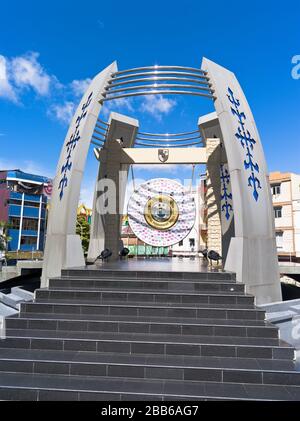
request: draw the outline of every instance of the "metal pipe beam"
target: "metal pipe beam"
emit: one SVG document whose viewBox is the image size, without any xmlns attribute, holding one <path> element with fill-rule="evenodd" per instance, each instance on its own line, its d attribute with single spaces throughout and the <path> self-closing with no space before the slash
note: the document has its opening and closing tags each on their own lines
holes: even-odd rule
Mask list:
<svg viewBox="0 0 300 421">
<path fill-rule="evenodd" d="M 123 98 L 135 96 L 143 96 L 147 95 L 164 94 L 188 95 L 199 96 L 201 96 L 209 98 L 214 100 L 217 98 L 211 94 L 201 93 L 203 92 L 187 91 L 182 91 L 162 90 L 163 91 L 158 90 L 154 90 L 152 91 L 146 91 L 134 92 L 126 94 L 121 95 L 117 95 L 109 97 L 106 97 L 107 93 L 102 93 L 102 94 L 104 98 L 99 101 L 100 103 L 101 104 L 106 101 L 110 100 Z"/>
<path fill-rule="evenodd" d="M 207 91 L 213 93 L 214 91 L 209 87 L 199 86 L 195 85 L 181 84 L 151 84 L 149 85 L 139 85 L 135 86 L 125 87 L 118 89 L 114 89 L 113 90 L 111 86 L 104 88 L 106 89 L 108 94 L 111 94 L 121 92 L 131 91 L 143 89 L 148 89 L 152 88 L 156 89 L 167 88 L 172 88 L 191 89 Z"/>
<path fill-rule="evenodd" d="M 130 72 L 134 72 L 142 70 L 149 71 L 147 70 L 160 69 L 167 69 L 186 70 L 196 72 L 198 72 L 202 74 L 206 74 L 207 72 L 199 68 L 188 67 L 180 66 L 166 66 L 160 65 L 162 66 L 156 65 L 152 65 L 154 66 L 149 66 L 134 68 L 129 69 L 113 73 L 113 75 L 126 74 Z"/>
<path fill-rule="evenodd" d="M 150 72 L 145 72 L 135 73 L 123 76 L 118 76 L 114 77 L 110 80 L 110 84 L 113 81 L 117 80 L 117 81 L 129 79 L 135 77 L 140 77 L 147 76 L 145 77 L 154 76 L 158 76 L 177 75 L 187 77 L 193 77 L 206 80 L 209 81 L 209 79 L 207 76 L 200 74 L 199 75 L 194 73 L 186 72 L 166 71 L 154 71 Z"/>
<path fill-rule="evenodd" d="M 139 78 L 122 82 L 116 83 L 114 83 L 114 79 L 111 79 L 108 83 L 108 85 L 115 87 L 117 86 L 121 86 L 129 84 L 142 82 L 161 81 L 186 81 L 190 83 L 201 84 L 206 86 L 210 86 L 212 85 L 208 81 L 200 80 L 193 79 L 184 77 L 181 78 L 177 77 L 150 77 L 148 78 Z"/>
</svg>

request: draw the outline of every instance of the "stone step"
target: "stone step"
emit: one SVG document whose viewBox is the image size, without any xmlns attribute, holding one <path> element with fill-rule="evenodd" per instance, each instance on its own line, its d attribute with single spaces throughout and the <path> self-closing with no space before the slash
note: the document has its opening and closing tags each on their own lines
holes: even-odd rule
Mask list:
<svg viewBox="0 0 300 421">
<path fill-rule="evenodd" d="M 194 357 L 147 355 L 134 355 L 95 353 L 70 351 L 51 351 L 8 349 L 0 349 L 0 372 L 9 372 L 35 374 L 52 374 L 76 376 L 81 375 L 87 376 L 118 377 L 146 379 L 158 379 L 192 381 L 213 381 L 223 383 L 233 383 L 277 385 L 295 385 L 300 386 L 300 377 L 299 366 L 292 361 L 236 358 Z"/>
<path fill-rule="evenodd" d="M 84 288 L 75 291 L 70 289 L 37 289 L 35 292 L 35 302 L 44 302 L 44 300 L 52 300 L 56 302 L 67 300 L 71 300 L 83 302 L 99 303 L 116 301 L 123 302 L 171 303 L 190 304 L 188 303 L 221 304 L 231 304 L 250 305 L 254 304 L 254 297 L 251 295 L 247 295 L 234 292 L 212 293 L 199 293 L 191 292 L 187 293 L 179 292 L 171 292 L 147 290 L 139 290 L 125 291 L 121 289 L 117 290 L 96 290 L 92 291 Z"/>
<path fill-rule="evenodd" d="M 245 289 L 244 283 L 236 283 L 231 280 L 219 281 L 221 280 L 196 280 L 190 281 L 158 279 L 136 280 L 138 279 L 124 279 L 86 278 L 82 279 L 77 277 L 61 277 L 59 278 L 53 278 L 49 280 L 49 289 L 55 289 L 59 288 L 68 289 L 66 288 L 75 289 L 81 288 L 88 289 L 101 289 L 105 288 L 112 289 L 137 289 L 146 290 L 148 289 L 164 291 L 201 292 L 238 292 L 243 293 Z"/>
<path fill-rule="evenodd" d="M 163 318 L 154 316 L 150 317 L 120 316 L 107 316 L 101 315 L 101 319 L 96 315 L 68 315 L 29 313 L 22 313 L 21 315 L 10 317 L 6 319 L 6 327 L 12 329 L 39 329 L 48 330 L 83 331 L 143 333 L 160 333 L 184 335 L 201 335 L 222 336 L 255 337 L 278 338 L 278 328 L 270 323 L 259 320 L 233 320 L 213 319 Z"/>
<path fill-rule="evenodd" d="M 262 320 L 265 320 L 265 311 L 252 306 L 228 304 L 201 304 L 191 303 L 187 304 L 173 303 L 126 302 L 110 302 L 93 304 L 88 302 L 71 300 L 69 301 L 65 300 L 61 303 L 54 301 L 47 300 L 37 303 L 21 303 L 21 313 L 39 313 L 62 314 L 85 314 L 135 316 L 141 317 L 145 316 L 168 317 L 204 318 Z"/>
<path fill-rule="evenodd" d="M 116 279 L 135 279 L 139 280 L 146 279 L 155 279 L 184 280 L 211 280 L 218 281 L 223 280 L 235 282 L 235 274 L 228 272 L 222 272 L 218 270 L 213 270 L 205 272 L 193 272 L 171 271 L 145 271 L 123 270 L 108 270 L 88 267 L 85 269 L 63 269 L 61 273 L 61 277 L 73 277 L 85 279 L 92 278 L 103 278 L 107 279 L 111 278 Z"/>
<path fill-rule="evenodd" d="M 147 401 L 152 400 L 236 400 L 255 400 L 262 401 L 277 400 L 296 401 L 300 400 L 300 387 L 294 386 L 261 385 L 253 384 L 234 384 L 230 383 L 165 380 L 146 380 L 117 377 L 104 377 L 76 376 L 68 377 L 68 382 L 65 375 L 49 375 L 5 373 L 1 373 L 0 392 L 0 399 L 5 400 L 52 401 L 72 401 L 97 400 L 102 401 L 139 400 Z"/>
<path fill-rule="evenodd" d="M 241 358 L 294 359 L 294 349 L 285 342 L 278 339 L 266 338 L 248 338 L 224 336 L 202 336 L 188 335 L 184 336 L 160 334 L 151 334 L 95 332 L 55 331 L 6 329 L 6 339 L 0 340 L 0 348 L 44 349 L 101 352 L 131 354 L 189 355 L 198 356 L 211 356 Z"/>
</svg>

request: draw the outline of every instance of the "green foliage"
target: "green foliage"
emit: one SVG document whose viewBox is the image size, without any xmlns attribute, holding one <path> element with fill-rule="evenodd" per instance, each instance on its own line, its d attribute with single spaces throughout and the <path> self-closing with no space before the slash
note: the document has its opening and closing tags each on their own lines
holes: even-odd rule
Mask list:
<svg viewBox="0 0 300 421">
<path fill-rule="evenodd" d="M 8 234 L 9 224 L 3 221 L 0 221 L 0 251 L 4 252 L 5 250 L 6 252 L 8 242 L 11 241 L 11 237 L 8 236 Z"/>
<path fill-rule="evenodd" d="M 87 253 L 89 245 L 90 233 L 90 225 L 87 221 L 85 217 L 86 216 L 80 215 L 77 216 L 76 230 L 76 234 L 80 235 L 84 252 Z"/>
</svg>

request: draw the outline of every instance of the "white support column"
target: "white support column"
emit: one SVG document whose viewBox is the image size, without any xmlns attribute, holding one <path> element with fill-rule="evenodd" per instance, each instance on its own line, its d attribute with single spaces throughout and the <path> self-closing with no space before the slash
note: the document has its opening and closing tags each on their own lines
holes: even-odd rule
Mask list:
<svg viewBox="0 0 300 421">
<path fill-rule="evenodd" d="M 235 272 L 237 276 L 237 281 L 245 283 L 247 292 L 255 295 L 257 304 L 261 304 L 281 300 L 281 292 L 275 236 L 273 209 L 267 168 L 263 148 L 252 112 L 242 89 L 233 73 L 221 66 L 205 58 L 203 58 L 201 69 L 206 71 L 216 98 L 214 103 L 221 130 L 228 161 L 228 170 L 231 184 L 234 214 L 235 237 L 231 238 L 225 265 L 225 269 Z"/>
<path fill-rule="evenodd" d="M 220 176 L 221 150 L 220 143 L 220 139 L 216 138 L 211 139 L 206 139 L 207 161 L 207 190 L 206 194 L 207 212 L 207 249 L 216 251 L 222 256 L 222 236 L 221 223 L 220 200 L 221 193 Z"/>
<path fill-rule="evenodd" d="M 88 260 L 93 261 L 101 252 L 106 247 L 110 249 L 113 254 L 111 259 L 119 259 L 120 244 L 121 216 L 122 218 L 124 200 L 126 191 L 127 177 L 129 164 L 122 160 L 124 153 L 125 147 L 127 151 L 133 146 L 138 128 L 138 121 L 129 117 L 116 113 L 111 113 L 109 120 L 109 130 L 106 139 L 105 147 L 97 151 L 100 163 L 97 181 L 94 195 L 92 217 L 88 255 Z M 108 213 L 104 214 L 99 214 L 99 203 L 103 203 L 105 195 L 107 202 Z M 112 214 L 111 201 L 115 201 L 115 212 Z M 103 189 L 105 183 L 108 190 L 104 195 Z M 104 185 L 101 188 L 99 182 Z M 119 141 L 122 137 L 122 143 Z"/>
<path fill-rule="evenodd" d="M 61 276 L 61 269 L 73 267 L 84 266 L 85 262 L 81 243 L 80 236 L 76 235 L 76 216 L 81 184 L 87 156 L 92 136 L 101 108 L 100 102 L 103 98 L 102 94 L 113 73 L 117 71 L 117 66 L 115 61 L 95 77 L 90 84 L 83 97 L 73 117 L 63 145 L 54 181 L 49 214 L 42 275 L 42 287 L 47 286 L 49 277 Z"/>
<path fill-rule="evenodd" d="M 36 248 L 37 252 L 39 249 L 40 233 L 41 223 L 41 219 L 42 203 L 42 197 L 44 196 L 40 195 L 39 211 L 38 222 L 37 239 L 37 243 Z"/>
<path fill-rule="evenodd" d="M 22 231 L 23 221 L 24 205 L 24 193 L 22 193 L 22 200 L 21 205 L 20 220 L 19 235 L 18 242 L 18 246 L 17 250 L 20 250 L 21 241 Z"/>
</svg>

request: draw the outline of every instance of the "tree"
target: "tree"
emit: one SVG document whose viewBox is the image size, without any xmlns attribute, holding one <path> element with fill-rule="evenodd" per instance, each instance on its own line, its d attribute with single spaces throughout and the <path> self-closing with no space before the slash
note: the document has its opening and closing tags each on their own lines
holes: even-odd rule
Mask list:
<svg viewBox="0 0 300 421">
<path fill-rule="evenodd" d="M 83 215 L 77 215 L 76 230 L 76 234 L 80 235 L 81 240 L 83 249 L 85 253 L 87 253 L 89 245 L 90 233 L 90 225 L 86 219 L 87 218 Z"/>
<path fill-rule="evenodd" d="M 8 235 L 9 224 L 4 221 L 0 221 L 0 252 L 4 252 L 4 255 L 7 250 L 7 248 L 8 242 L 12 239 Z"/>
</svg>

